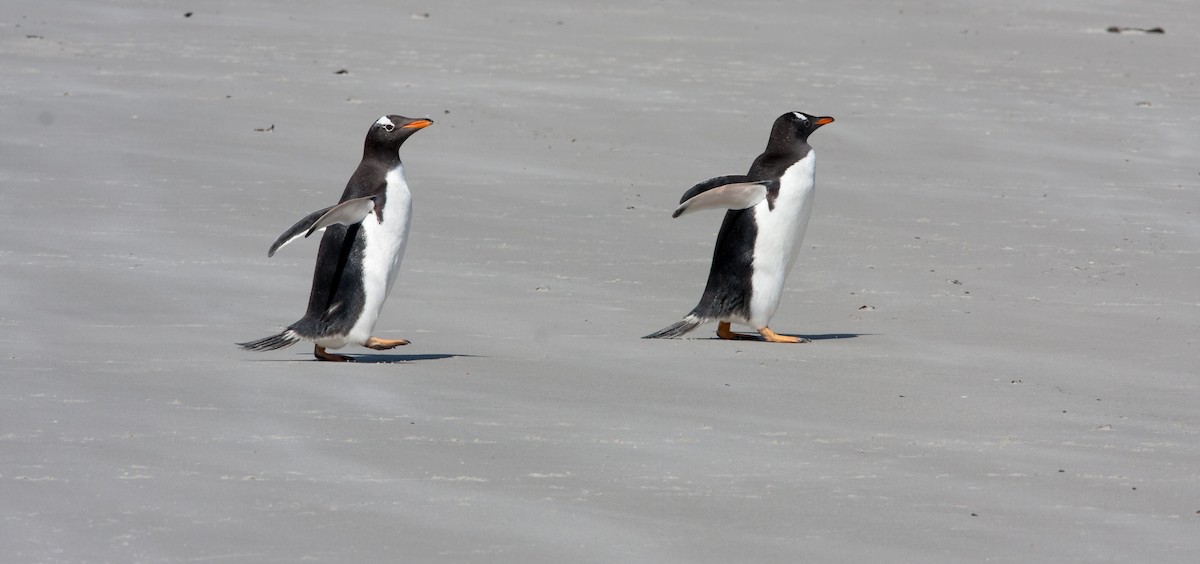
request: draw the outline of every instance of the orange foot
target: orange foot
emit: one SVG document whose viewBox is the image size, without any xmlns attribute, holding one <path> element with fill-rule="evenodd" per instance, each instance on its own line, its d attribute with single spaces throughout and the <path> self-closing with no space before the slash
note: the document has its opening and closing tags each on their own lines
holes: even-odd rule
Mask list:
<svg viewBox="0 0 1200 564">
<path fill-rule="evenodd" d="M 364 345 L 369 348 L 376 350 L 386 350 L 409 344 L 408 340 L 401 339 L 397 340 L 389 340 L 379 339 L 375 337 L 370 337 Z"/>
<path fill-rule="evenodd" d="M 736 333 L 731 330 L 731 324 L 728 322 L 719 322 L 718 325 L 717 334 L 721 339 L 730 340 L 755 340 L 756 338 L 751 335 Z"/>
<path fill-rule="evenodd" d="M 778 343 L 806 343 L 811 342 L 809 339 L 805 338 L 777 334 L 768 327 L 764 327 L 758 330 L 764 341 Z"/>
<path fill-rule="evenodd" d="M 317 359 L 322 361 L 343 362 L 353 362 L 353 358 L 348 356 L 331 353 L 327 352 L 325 348 L 317 345 L 314 350 L 314 355 Z"/>
</svg>

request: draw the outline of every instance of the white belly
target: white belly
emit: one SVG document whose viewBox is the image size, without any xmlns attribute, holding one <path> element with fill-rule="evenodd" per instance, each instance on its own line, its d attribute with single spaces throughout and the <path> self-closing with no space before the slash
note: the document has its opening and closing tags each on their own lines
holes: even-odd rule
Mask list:
<svg viewBox="0 0 1200 564">
<path fill-rule="evenodd" d="M 362 314 L 347 337 L 347 342 L 361 345 L 372 336 L 373 330 L 384 303 L 396 280 L 407 243 L 412 209 L 411 193 L 406 183 L 402 167 L 397 167 L 387 174 L 387 190 L 382 224 L 373 213 L 360 223 L 366 242 L 363 259 L 363 270 L 365 299 Z"/>
<path fill-rule="evenodd" d="M 756 205 L 754 210 L 758 231 L 754 247 L 752 284 L 748 325 L 756 329 L 767 327 L 779 304 L 786 279 L 794 265 L 811 215 L 815 189 L 815 152 L 810 150 L 804 159 L 789 167 L 781 179 L 781 187 L 772 210 L 766 200 Z"/>
</svg>

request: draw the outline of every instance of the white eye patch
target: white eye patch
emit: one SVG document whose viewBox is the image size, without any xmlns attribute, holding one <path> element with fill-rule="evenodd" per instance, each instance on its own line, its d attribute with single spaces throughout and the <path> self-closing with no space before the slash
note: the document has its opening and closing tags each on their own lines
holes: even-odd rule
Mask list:
<svg viewBox="0 0 1200 564">
<path fill-rule="evenodd" d="M 392 131 L 395 127 L 394 123 L 385 115 L 375 122 L 379 125 L 381 125 L 388 131 Z"/>
</svg>

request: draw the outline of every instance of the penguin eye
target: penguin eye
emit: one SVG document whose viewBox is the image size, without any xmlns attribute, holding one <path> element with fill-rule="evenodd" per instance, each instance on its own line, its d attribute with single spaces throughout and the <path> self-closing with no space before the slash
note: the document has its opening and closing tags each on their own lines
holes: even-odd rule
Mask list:
<svg viewBox="0 0 1200 564">
<path fill-rule="evenodd" d="M 387 131 L 390 132 L 394 130 L 394 125 L 389 123 L 390 124 L 386 124 L 382 127 Z"/>
</svg>

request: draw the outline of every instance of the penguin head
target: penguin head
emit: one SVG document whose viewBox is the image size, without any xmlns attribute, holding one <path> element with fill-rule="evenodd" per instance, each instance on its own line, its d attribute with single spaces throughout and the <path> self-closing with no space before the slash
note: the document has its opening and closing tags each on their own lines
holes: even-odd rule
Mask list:
<svg viewBox="0 0 1200 564">
<path fill-rule="evenodd" d="M 802 112 L 797 111 L 784 114 L 777 119 L 775 125 L 775 130 L 784 129 L 780 133 L 786 132 L 792 138 L 803 141 L 807 139 L 810 134 L 822 126 L 834 121 L 834 117 L 823 117 L 815 116 Z"/>
<path fill-rule="evenodd" d="M 432 120 L 421 118 L 410 118 L 398 115 L 387 115 L 378 119 L 371 127 L 367 135 L 366 144 L 368 148 L 374 147 L 391 151 L 397 150 L 407 138 L 417 131 L 433 124 Z"/>
</svg>

